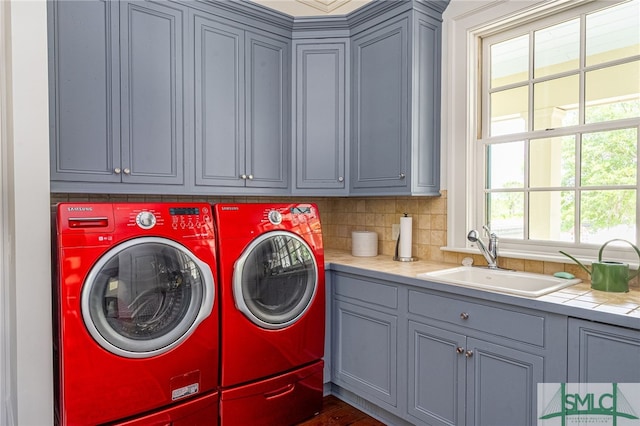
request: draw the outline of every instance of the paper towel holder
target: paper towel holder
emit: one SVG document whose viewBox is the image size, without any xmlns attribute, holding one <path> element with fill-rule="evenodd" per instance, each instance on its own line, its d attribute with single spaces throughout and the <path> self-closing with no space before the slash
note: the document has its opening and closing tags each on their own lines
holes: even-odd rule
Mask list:
<svg viewBox="0 0 640 426">
<path fill-rule="evenodd" d="M 407 262 L 411 262 L 419 260 L 415 257 L 400 257 L 399 254 L 399 246 L 400 242 L 401 234 L 399 234 L 396 242 L 395 253 L 395 254 L 393 258 L 394 261 Z M 406 217 L 409 215 L 406 213 L 404 213 L 404 216 Z"/>
<path fill-rule="evenodd" d="M 400 236 L 399 236 L 396 243 L 395 254 L 393 258 L 394 261 L 407 262 L 411 262 L 419 260 L 415 257 L 399 257 L 398 253 L 399 249 Z"/>
</svg>

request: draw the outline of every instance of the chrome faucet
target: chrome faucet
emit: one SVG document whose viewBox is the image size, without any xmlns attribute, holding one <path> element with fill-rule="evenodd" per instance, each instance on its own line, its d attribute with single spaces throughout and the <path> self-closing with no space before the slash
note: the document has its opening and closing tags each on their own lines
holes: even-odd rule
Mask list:
<svg viewBox="0 0 640 426">
<path fill-rule="evenodd" d="M 498 238 L 496 234 L 492 232 L 488 226 L 484 224 L 483 228 L 489 237 L 488 247 L 483 243 L 478 234 L 477 230 L 472 230 L 468 233 L 467 238 L 471 243 L 477 243 L 479 249 L 485 258 L 487 262 L 489 269 L 500 269 L 497 263 L 498 259 Z"/>
</svg>

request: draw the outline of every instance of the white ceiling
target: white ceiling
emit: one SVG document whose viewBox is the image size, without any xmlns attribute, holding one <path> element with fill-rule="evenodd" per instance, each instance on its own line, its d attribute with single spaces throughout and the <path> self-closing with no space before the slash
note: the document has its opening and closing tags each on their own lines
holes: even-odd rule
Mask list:
<svg viewBox="0 0 640 426">
<path fill-rule="evenodd" d="M 363 6 L 372 0 L 252 0 L 252 1 L 295 17 L 310 16 L 345 15 Z"/>
</svg>

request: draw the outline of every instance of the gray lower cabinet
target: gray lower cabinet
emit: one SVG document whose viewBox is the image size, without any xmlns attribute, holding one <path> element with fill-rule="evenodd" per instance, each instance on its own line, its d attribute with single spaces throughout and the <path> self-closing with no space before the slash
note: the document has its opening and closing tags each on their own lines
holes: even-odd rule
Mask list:
<svg viewBox="0 0 640 426">
<path fill-rule="evenodd" d="M 294 153 L 293 158 L 294 182 L 292 192 L 317 195 L 346 195 L 348 191 L 348 178 L 346 166 L 346 103 L 347 69 L 345 60 L 348 56 L 349 46 L 347 39 L 294 40 L 295 63 L 293 77 L 294 98 L 293 117 Z"/>
<path fill-rule="evenodd" d="M 537 412 L 536 399 L 537 385 L 552 377 L 562 382 L 565 378 L 563 348 L 566 338 L 566 322 L 565 318 L 534 311 L 516 309 L 512 307 L 476 302 L 472 300 L 409 290 L 408 411 L 410 416 L 426 424 L 449 425 L 537 425 Z"/>
<path fill-rule="evenodd" d="M 569 356 L 568 369 L 568 382 L 573 383 L 640 383 L 640 330 L 631 329 L 578 319 L 570 318 L 569 323 L 568 352 Z"/>
<path fill-rule="evenodd" d="M 290 91 L 288 86 L 290 79 L 290 44 L 288 40 L 256 33 L 239 26 L 230 25 L 202 14 L 193 13 L 194 34 L 195 120 L 195 188 L 220 187 L 274 188 L 287 191 L 289 187 L 290 131 Z"/>
<path fill-rule="evenodd" d="M 520 425 L 535 424 L 535 395 L 537 383 L 543 382 L 543 360 L 541 356 L 524 352 L 421 323 L 409 321 L 408 379 L 409 415 L 429 425 Z"/>
<path fill-rule="evenodd" d="M 356 395 L 348 401 L 394 424 L 435 425 L 537 425 L 537 384 L 546 382 L 557 383 L 567 381 L 567 320 L 566 316 L 419 288 L 364 276 L 333 271 L 331 279 L 333 289 L 332 336 L 332 350 L 333 384 L 338 386 L 338 395 L 344 389 Z"/>
<path fill-rule="evenodd" d="M 333 276 L 332 282 L 334 295 L 333 307 L 332 344 L 333 382 L 392 413 L 398 413 L 398 364 L 402 359 L 405 350 L 399 345 L 397 308 L 398 304 L 398 288 L 394 285 L 373 280 L 361 279 L 353 276 L 337 274 Z"/>
<path fill-rule="evenodd" d="M 51 168 L 52 190 L 74 184 L 87 191 L 86 183 L 109 183 L 106 187 L 115 190 L 114 183 L 156 184 L 181 186 L 184 181 L 183 43 L 185 39 L 186 10 L 181 6 L 169 3 L 126 1 L 115 2 L 90 0 L 86 1 L 58 1 L 49 3 L 49 17 L 51 116 Z"/>
</svg>

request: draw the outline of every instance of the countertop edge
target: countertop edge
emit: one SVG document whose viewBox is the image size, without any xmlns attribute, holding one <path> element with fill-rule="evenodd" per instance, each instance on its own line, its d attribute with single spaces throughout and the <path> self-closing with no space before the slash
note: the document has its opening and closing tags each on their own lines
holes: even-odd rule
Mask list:
<svg viewBox="0 0 640 426">
<path fill-rule="evenodd" d="M 409 276 L 405 273 L 396 273 L 387 271 L 377 270 L 373 261 L 371 265 L 348 264 L 339 260 L 332 260 L 330 256 L 325 256 L 325 270 L 360 275 L 375 279 L 393 282 L 421 289 L 431 290 L 454 295 L 510 305 L 597 322 L 620 326 L 633 329 L 640 330 L 640 316 L 602 311 L 551 301 L 543 296 L 536 298 L 532 298 L 443 283 L 421 279 L 414 276 Z M 423 262 L 423 266 L 428 270 L 435 270 L 455 267 L 458 265 L 446 264 L 439 264 L 435 262 Z M 382 257 L 382 261 L 389 260 Z"/>
</svg>

